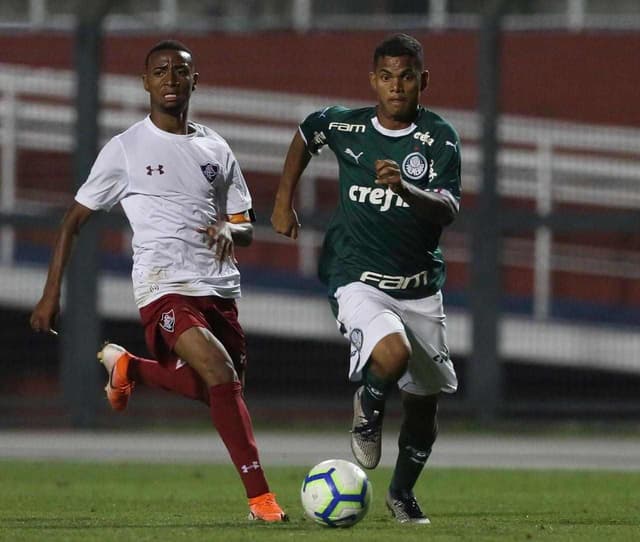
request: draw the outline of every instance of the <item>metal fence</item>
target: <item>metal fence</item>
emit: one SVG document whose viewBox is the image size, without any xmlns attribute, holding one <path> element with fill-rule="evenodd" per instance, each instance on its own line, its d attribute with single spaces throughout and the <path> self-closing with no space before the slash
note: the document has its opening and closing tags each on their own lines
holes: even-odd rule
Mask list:
<svg viewBox="0 0 640 542">
<path fill-rule="evenodd" d="M 501 273 L 496 358 L 487 361 L 500 368 L 501 393 L 499 409 L 504 413 L 638 413 L 640 402 L 632 389 L 640 380 L 640 300 L 636 289 L 640 275 L 640 221 L 632 222 L 640 213 L 640 128 L 583 124 L 502 114 L 498 121 L 497 188 L 501 206 L 488 218 L 500 224 L 501 248 L 495 271 Z M 364 103 L 332 97 L 200 85 L 193 99 L 192 118 L 213 127 L 230 142 L 250 182 L 259 216 L 254 247 L 239 255 L 245 279 L 245 295 L 240 303 L 242 322 L 256 347 L 251 356 L 269 358 L 258 372 L 259 393 L 274 405 L 283 391 L 293 404 L 304 399 L 308 386 L 318 386 L 327 392 L 344 373 L 346 347 L 336 330 L 315 275 L 316 259 L 336 185 L 336 165 L 328 153 L 313 161 L 302 183 L 298 203 L 306 226 L 297 245 L 272 233 L 266 221 L 285 152 L 296 124 L 308 113 L 335 102 L 359 107 Z M 54 229 L 63 207 L 71 201 L 74 191 L 68 160 L 74 149 L 76 73 L 71 71 L 0 64 L 0 209 L 3 225 L 0 234 L 0 309 L 6 355 L 0 368 L 4 383 L 0 425 L 31 417 L 24 408 L 44 401 L 46 411 L 63 412 L 59 368 L 60 346 L 48 339 L 29 339 L 25 318 L 41 292 Z M 468 412 L 464 393 L 475 385 L 468 375 L 474 354 L 473 317 L 469 300 L 474 206 L 482 189 L 483 134 L 479 112 L 436 108 L 459 130 L 463 145 L 463 211 L 460 222 L 444 234 L 443 247 L 451 271 L 446 289 L 449 343 L 464 384 L 459 405 Z M 105 328 L 131 339 L 137 318 L 128 275 L 129 233 L 122 220 L 102 223 L 100 275 L 83 278 L 98 283 L 98 312 Z M 136 77 L 104 73 L 101 79 L 99 124 L 102 142 L 146 115 L 147 99 Z M 302 369 L 298 359 L 315 360 Z M 338 370 L 335 379 L 325 373 Z"/>
<path fill-rule="evenodd" d="M 346 30 L 428 28 L 437 31 L 448 29 L 471 29 L 480 27 L 482 14 L 488 3 L 475 0 L 404 0 L 400 2 L 391 0 L 275 0 L 238 2 L 234 0 L 126 0 L 112 3 L 105 24 L 107 30 L 117 32 L 160 30 L 219 31 L 238 32 L 293 29 L 298 32 L 317 30 Z M 640 29 L 640 8 L 635 0 L 511 0 L 506 4 L 503 27 L 511 30 L 558 29 L 577 31 L 588 29 Z M 15 29 L 44 29 L 71 30 L 75 23 L 74 14 L 75 4 L 74 0 L 5 0 L 0 7 L 0 27 Z"/>
</svg>

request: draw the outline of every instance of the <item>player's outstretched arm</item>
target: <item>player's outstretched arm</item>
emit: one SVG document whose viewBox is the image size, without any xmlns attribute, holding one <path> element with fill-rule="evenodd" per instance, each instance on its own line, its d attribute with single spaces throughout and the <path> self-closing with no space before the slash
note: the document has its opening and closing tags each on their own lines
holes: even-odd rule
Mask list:
<svg viewBox="0 0 640 542">
<path fill-rule="evenodd" d="M 92 210 L 76 202 L 67 211 L 60 226 L 49 266 L 47 278 L 41 298 L 35 307 L 30 318 L 30 324 L 33 330 L 37 332 L 55 333 L 52 328 L 60 310 L 60 297 L 62 280 L 66 266 L 74 244 L 74 240 L 80 229 L 92 213 Z"/>
<path fill-rule="evenodd" d="M 377 160 L 375 164 L 376 172 L 376 184 L 387 187 L 399 195 L 405 202 L 409 204 L 412 210 L 422 217 L 436 224 L 443 226 L 451 224 L 457 216 L 458 208 L 452 197 L 443 193 L 423 190 L 403 180 L 399 166 L 394 160 Z"/>
<path fill-rule="evenodd" d="M 296 240 L 300 224 L 293 205 L 293 200 L 298 183 L 310 160 L 311 156 L 300 133 L 296 131 L 287 153 L 281 178 L 275 198 L 274 207 L 271 218 L 271 224 L 276 232 Z"/>
</svg>

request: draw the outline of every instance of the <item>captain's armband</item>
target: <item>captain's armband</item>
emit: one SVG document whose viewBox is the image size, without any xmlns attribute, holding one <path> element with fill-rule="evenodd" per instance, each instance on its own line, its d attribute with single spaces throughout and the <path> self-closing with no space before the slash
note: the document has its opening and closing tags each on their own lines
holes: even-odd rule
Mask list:
<svg viewBox="0 0 640 542">
<path fill-rule="evenodd" d="M 255 222 L 255 215 L 252 209 L 250 209 L 243 212 L 227 215 L 227 221 L 233 224 L 250 223 Z"/>
</svg>

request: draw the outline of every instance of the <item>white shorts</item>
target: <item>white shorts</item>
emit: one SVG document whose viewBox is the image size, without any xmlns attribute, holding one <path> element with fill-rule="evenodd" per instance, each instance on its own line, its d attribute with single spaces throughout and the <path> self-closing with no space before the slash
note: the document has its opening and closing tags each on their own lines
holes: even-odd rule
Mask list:
<svg viewBox="0 0 640 542">
<path fill-rule="evenodd" d="M 377 343 L 386 336 L 393 333 L 404 333 L 413 349 L 407 370 L 398 382 L 398 387 L 402 390 L 415 395 L 425 396 L 435 394 L 439 392 L 452 393 L 457 390 L 457 377 L 446 344 L 446 324 L 441 291 L 427 298 L 403 300 L 394 298 L 372 286 L 357 281 L 337 289 L 335 296 L 338 303 L 338 316 L 337 321 L 339 328 L 350 342 L 350 358 L 349 379 L 358 382 L 362 377 L 362 371 Z"/>
</svg>

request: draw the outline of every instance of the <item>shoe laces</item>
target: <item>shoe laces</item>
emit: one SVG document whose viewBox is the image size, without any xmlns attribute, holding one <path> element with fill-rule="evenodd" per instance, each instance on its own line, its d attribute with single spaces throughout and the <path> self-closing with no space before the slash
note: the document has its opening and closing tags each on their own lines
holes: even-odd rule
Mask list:
<svg viewBox="0 0 640 542">
<path fill-rule="evenodd" d="M 422 516 L 423 515 L 415 497 L 412 497 L 405 501 L 405 505 L 408 509 L 409 513 L 412 517 L 418 516 Z"/>
<path fill-rule="evenodd" d="M 356 433 L 362 440 L 369 441 L 375 441 L 378 437 L 380 429 L 380 425 L 379 421 L 380 417 L 379 413 L 374 414 L 373 419 L 368 419 L 365 415 L 360 416 L 360 423 L 353 429 L 353 433 Z"/>
<path fill-rule="evenodd" d="M 393 497 L 394 500 L 402 506 L 403 510 L 409 518 L 418 518 L 425 517 L 416 499 L 413 495 L 405 497 Z"/>
<path fill-rule="evenodd" d="M 250 503 L 254 506 L 264 507 L 275 507 L 279 508 L 275 499 L 275 493 L 268 492 L 258 497 L 255 501 L 252 499 L 250 499 L 254 502 Z"/>
</svg>

